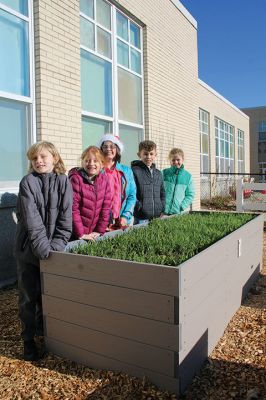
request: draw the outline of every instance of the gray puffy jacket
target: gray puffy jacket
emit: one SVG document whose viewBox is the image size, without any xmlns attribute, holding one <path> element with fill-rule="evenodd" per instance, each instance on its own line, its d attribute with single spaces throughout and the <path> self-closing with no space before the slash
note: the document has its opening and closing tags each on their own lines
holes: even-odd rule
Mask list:
<svg viewBox="0 0 266 400">
<path fill-rule="evenodd" d="M 140 160 L 134 160 L 131 164 L 137 189 L 137 200 L 135 208 L 134 215 L 138 219 L 150 219 L 154 218 L 159 217 L 164 210 L 165 204 L 165 192 L 164 188 L 162 175 L 160 171 L 156 169 L 154 163 L 151 167 L 152 173 L 148 167 Z"/>
<path fill-rule="evenodd" d="M 71 235 L 72 227 L 72 187 L 66 175 L 58 175 L 53 172 L 46 174 L 38 174 L 34 172 L 25 176 L 20 183 L 17 206 L 17 215 L 18 221 L 16 234 L 15 249 L 16 257 L 25 262 L 31 262 L 38 265 L 38 260 L 47 258 L 51 250 L 59 251 L 64 249 Z"/>
</svg>

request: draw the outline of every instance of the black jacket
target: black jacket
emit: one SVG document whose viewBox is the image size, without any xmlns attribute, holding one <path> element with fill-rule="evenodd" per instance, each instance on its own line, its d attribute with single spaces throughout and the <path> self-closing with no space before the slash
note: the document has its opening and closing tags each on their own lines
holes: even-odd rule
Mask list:
<svg viewBox="0 0 266 400">
<path fill-rule="evenodd" d="M 51 250 L 59 251 L 64 249 L 71 235 L 72 225 L 72 187 L 66 175 L 58 175 L 53 172 L 48 174 L 38 174 L 34 172 L 25 176 L 20 183 L 17 207 L 17 215 L 18 221 L 16 234 L 15 249 L 16 257 L 20 260 L 38 265 L 38 260 L 47 258 Z"/>
<path fill-rule="evenodd" d="M 152 173 L 150 170 L 141 160 L 135 160 L 131 164 L 137 188 L 137 200 L 135 208 L 134 215 L 137 219 L 150 219 L 154 218 L 159 217 L 164 210 L 165 204 L 165 193 L 162 176 L 161 172 L 157 169 L 156 169 L 154 163 L 151 167 Z"/>
</svg>

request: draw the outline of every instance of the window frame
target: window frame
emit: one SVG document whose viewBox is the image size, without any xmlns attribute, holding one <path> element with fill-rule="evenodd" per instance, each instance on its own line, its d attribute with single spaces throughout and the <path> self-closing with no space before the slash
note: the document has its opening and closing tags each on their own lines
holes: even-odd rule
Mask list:
<svg viewBox="0 0 266 400">
<path fill-rule="evenodd" d="M 218 173 L 222 173 L 226 174 L 235 172 L 235 127 L 227 122 L 216 116 L 214 117 L 215 125 L 215 149 L 216 171 Z M 225 168 L 225 162 L 228 161 L 228 171 L 223 171 Z M 224 151 L 223 149 L 224 154 L 222 156 L 221 147 L 221 142 L 223 142 Z M 226 143 L 228 143 L 228 157 L 226 157 Z M 231 161 L 233 165 L 233 172 L 231 169 Z M 233 156 L 231 153 L 231 146 L 233 149 Z M 217 140 L 218 142 L 218 155 L 217 152 Z M 228 136 L 228 140 L 226 140 L 226 133 Z M 221 168 L 223 162 L 224 168 Z M 223 129 L 220 127 L 223 126 Z M 232 137 L 232 141 L 230 140 Z"/>
<path fill-rule="evenodd" d="M 199 108 L 199 123 L 200 143 L 200 172 L 203 176 L 207 176 L 210 172 L 210 113 L 207 111 L 201 108 Z M 203 135 L 207 136 L 208 148 L 208 153 L 204 153 L 202 149 L 202 137 Z M 203 171 L 203 157 L 207 157 L 208 163 L 208 171 Z M 202 126 L 203 124 L 207 126 L 207 133 L 203 131 Z M 201 118 L 204 114 L 207 118 L 207 122 L 205 121 Z"/>
<path fill-rule="evenodd" d="M 80 48 L 90 53 L 111 63 L 112 77 L 112 116 L 107 116 L 82 109 L 81 112 L 81 117 L 90 117 L 101 121 L 112 122 L 112 133 L 119 135 L 119 126 L 122 125 L 142 130 L 142 140 L 145 136 L 145 127 L 144 104 L 144 73 L 143 50 L 143 27 L 118 7 L 106 0 L 103 0 L 111 7 L 111 29 L 109 30 L 97 22 L 96 17 L 97 12 L 96 5 L 97 0 L 93 0 L 94 10 L 94 18 L 92 18 L 79 11 L 79 15 L 94 24 L 95 42 L 95 50 L 90 49 L 80 43 Z M 118 93 L 118 67 L 140 78 L 141 80 L 142 124 L 132 122 L 119 119 L 118 112 L 119 112 Z M 132 48 L 140 52 L 141 58 L 141 74 L 138 73 L 118 63 L 117 56 L 117 43 L 118 39 L 129 46 L 129 68 L 130 66 L 130 49 Z M 128 42 L 122 39 L 117 33 L 117 23 L 116 18 L 117 12 L 123 15 L 128 20 L 128 31 L 130 34 L 130 21 L 140 29 L 140 49 L 136 48 L 130 41 L 130 37 L 128 38 Z M 103 29 L 111 35 L 111 59 L 101 54 L 97 50 L 97 27 Z"/>
<path fill-rule="evenodd" d="M 26 138 L 26 146 L 27 148 L 36 141 L 36 120 L 35 97 L 35 80 L 34 57 L 34 37 L 33 14 L 34 16 L 33 7 L 33 0 L 28 0 L 28 16 L 27 16 L 4 4 L 0 2 L 0 9 L 24 21 L 28 24 L 28 39 L 29 61 L 29 96 L 25 96 L 3 91 L 0 90 L 0 100 L 6 100 L 12 102 L 18 102 L 26 106 L 26 117 L 28 124 L 28 130 Z M 5 192 L 17 193 L 19 185 L 20 180 L 15 181 L 1 181 L 0 195 Z"/>
<path fill-rule="evenodd" d="M 244 131 L 238 128 L 237 132 L 238 134 L 238 143 L 237 147 L 238 151 L 238 173 L 239 173 L 245 172 L 245 135 Z M 240 159 L 240 151 L 241 147 L 243 151 L 243 159 Z"/>
</svg>

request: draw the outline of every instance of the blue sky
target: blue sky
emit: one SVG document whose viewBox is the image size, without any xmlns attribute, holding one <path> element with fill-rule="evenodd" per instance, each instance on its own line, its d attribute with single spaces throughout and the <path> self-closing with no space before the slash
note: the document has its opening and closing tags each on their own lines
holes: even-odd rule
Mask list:
<svg viewBox="0 0 266 400">
<path fill-rule="evenodd" d="M 248 107 L 266 106 L 266 0 L 179 0 L 196 20 L 198 24 L 198 40 L 199 78 L 205 82 L 239 108 Z"/>
</svg>

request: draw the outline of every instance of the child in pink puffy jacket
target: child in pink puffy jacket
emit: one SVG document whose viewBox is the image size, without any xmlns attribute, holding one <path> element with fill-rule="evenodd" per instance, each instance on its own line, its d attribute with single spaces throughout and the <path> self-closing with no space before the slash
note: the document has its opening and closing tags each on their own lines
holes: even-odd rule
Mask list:
<svg viewBox="0 0 266 400">
<path fill-rule="evenodd" d="M 72 239 L 94 240 L 105 232 L 109 222 L 111 207 L 111 194 L 108 176 L 102 171 L 104 157 L 102 151 L 95 146 L 91 146 L 83 151 L 81 158 L 82 164 L 82 168 L 74 168 L 70 170 L 69 177 L 73 190 L 73 206 L 72 210 L 73 216 L 73 235 Z"/>
</svg>

